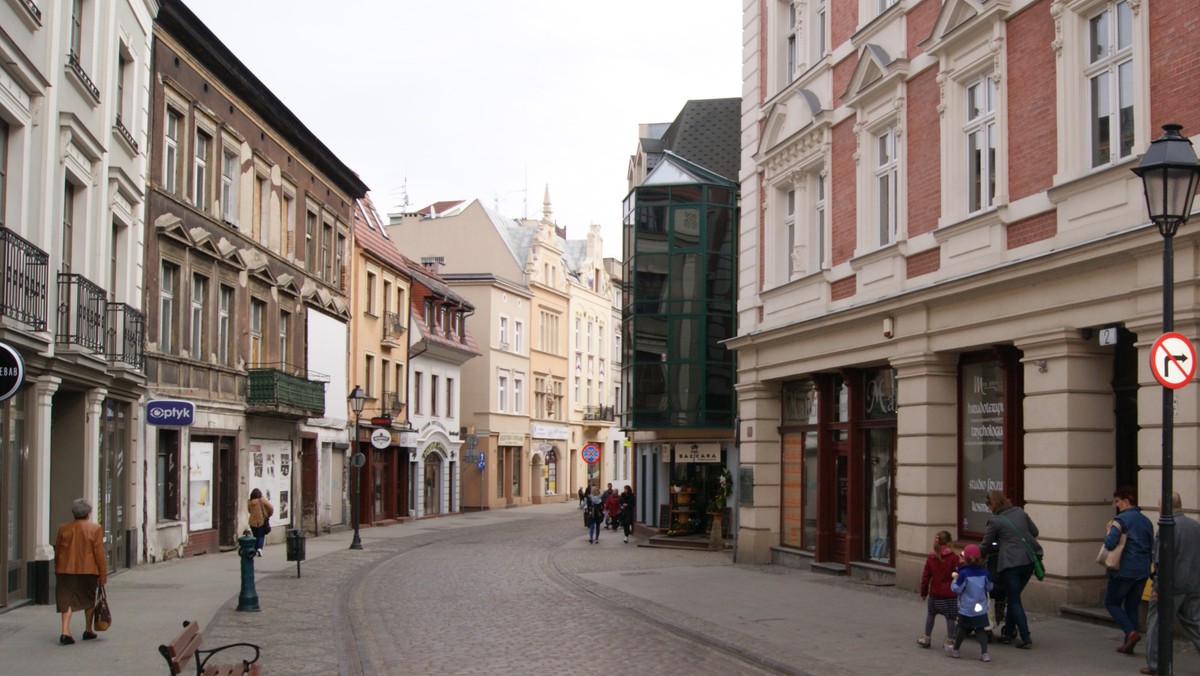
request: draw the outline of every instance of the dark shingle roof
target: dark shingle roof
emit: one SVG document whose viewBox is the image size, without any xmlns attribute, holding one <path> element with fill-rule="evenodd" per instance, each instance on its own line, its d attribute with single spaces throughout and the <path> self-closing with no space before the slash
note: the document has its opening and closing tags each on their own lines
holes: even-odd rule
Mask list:
<svg viewBox="0 0 1200 676">
<path fill-rule="evenodd" d="M 740 131 L 741 98 L 726 98 L 688 101 L 663 136 L 663 147 L 692 162 L 737 183 L 740 167 Z"/>
</svg>

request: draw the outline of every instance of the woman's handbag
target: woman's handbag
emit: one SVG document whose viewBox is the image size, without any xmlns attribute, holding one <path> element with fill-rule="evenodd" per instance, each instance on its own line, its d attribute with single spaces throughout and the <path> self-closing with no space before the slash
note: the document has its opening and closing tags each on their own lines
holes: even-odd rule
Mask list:
<svg viewBox="0 0 1200 676">
<path fill-rule="evenodd" d="M 107 599 L 105 588 L 102 585 L 98 587 L 96 601 L 93 612 L 93 626 L 96 631 L 105 631 L 111 626 L 112 618 Z"/>
<path fill-rule="evenodd" d="M 1118 544 L 1111 551 L 1102 545 L 1096 560 L 1098 564 L 1105 566 L 1108 569 L 1115 570 L 1119 569 L 1122 555 L 1127 539 L 1127 534 L 1122 531 Z M 1114 525 L 1121 531 L 1120 522 L 1114 522 Z"/>
<path fill-rule="evenodd" d="M 1040 581 L 1044 580 L 1045 572 L 1042 557 L 1036 554 L 1025 537 L 1024 533 L 1011 522 L 1006 516 L 996 514 L 1002 519 L 1017 533 L 1030 556 L 1033 562 L 1033 571 L 1036 578 Z"/>
<path fill-rule="evenodd" d="M 271 529 L 269 520 L 270 516 L 264 516 L 263 524 L 261 528 L 264 535 L 270 533 Z"/>
</svg>

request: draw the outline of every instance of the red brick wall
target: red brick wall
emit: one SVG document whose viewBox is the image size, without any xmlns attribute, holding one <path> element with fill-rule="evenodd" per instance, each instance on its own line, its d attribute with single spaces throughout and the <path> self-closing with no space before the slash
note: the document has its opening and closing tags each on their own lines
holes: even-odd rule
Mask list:
<svg viewBox="0 0 1200 676">
<path fill-rule="evenodd" d="M 1032 243 L 1053 237 L 1057 231 L 1057 215 L 1056 211 L 1051 211 L 1010 224 L 1007 229 L 1007 249 L 1014 249 Z"/>
<path fill-rule="evenodd" d="M 1195 2 L 1155 2 L 1143 4 L 1143 11 L 1149 11 L 1151 112 L 1149 121 L 1137 121 L 1138 125 L 1149 124 L 1151 140 L 1161 135 L 1161 125 L 1168 123 L 1177 123 L 1184 126 L 1183 134 L 1189 136 L 1200 135 L 1200 50 L 1197 46 L 1197 36 L 1200 32 L 1200 13 Z"/>
<path fill-rule="evenodd" d="M 907 12 L 905 19 L 907 26 L 907 58 L 911 59 L 924 52 L 918 44 L 928 38 L 932 32 L 934 24 L 941 8 L 941 3 L 934 0 L 926 0 Z"/>
<path fill-rule="evenodd" d="M 834 102 L 832 107 L 836 108 L 842 105 L 842 97 L 845 93 L 856 67 L 858 59 L 857 55 L 852 55 L 841 62 L 834 65 L 832 75 L 832 85 Z"/>
<path fill-rule="evenodd" d="M 856 289 L 856 276 L 854 275 L 835 281 L 831 285 L 831 299 L 836 301 L 854 296 Z"/>
<path fill-rule="evenodd" d="M 906 275 L 909 279 L 936 271 L 940 269 L 940 247 L 915 254 L 906 258 Z"/>
<path fill-rule="evenodd" d="M 1056 59 L 1050 44 L 1056 37 L 1050 10 L 1051 0 L 1042 0 L 1010 20 L 1007 30 L 1007 69 L 1004 89 L 1008 98 L 1008 116 L 1009 199 L 1018 200 L 1050 187 L 1056 168 Z"/>
<path fill-rule="evenodd" d="M 936 107 L 939 101 L 939 89 L 936 81 L 937 69 L 930 67 L 907 84 L 907 114 L 905 151 L 908 187 L 908 215 L 907 234 L 911 237 L 936 229 L 940 210 L 941 173 L 940 168 L 940 121 Z"/>
<path fill-rule="evenodd" d="M 830 39 L 830 45 L 836 46 L 850 39 L 857 27 L 858 19 L 858 2 L 843 0 L 835 0 L 829 3 Z"/>
<path fill-rule="evenodd" d="M 854 130 L 855 118 L 848 118 L 834 127 L 832 131 L 831 168 L 829 179 L 830 192 L 831 262 L 836 265 L 849 260 L 853 255 L 856 244 L 856 175 L 853 155 L 856 149 Z"/>
</svg>

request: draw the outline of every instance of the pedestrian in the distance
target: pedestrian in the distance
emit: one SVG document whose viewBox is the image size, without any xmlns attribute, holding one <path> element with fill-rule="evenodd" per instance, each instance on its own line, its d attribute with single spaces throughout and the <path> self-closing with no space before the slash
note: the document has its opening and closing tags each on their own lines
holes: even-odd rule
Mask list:
<svg viewBox="0 0 1200 676">
<path fill-rule="evenodd" d="M 931 647 L 931 635 L 937 616 L 941 615 L 945 618 L 946 630 L 944 645 L 952 643 L 956 636 L 957 605 L 958 601 L 957 594 L 950 589 L 954 573 L 958 570 L 961 560 L 950 546 L 951 534 L 944 530 L 937 533 L 933 542 L 933 549 L 928 553 L 923 570 L 920 591 L 921 598 L 927 600 L 927 613 L 922 637 L 918 639 L 918 645 L 924 648 Z"/>
<path fill-rule="evenodd" d="M 1183 514 L 1181 496 L 1175 491 L 1172 495 L 1172 509 L 1174 520 L 1174 560 L 1171 605 L 1175 607 L 1166 609 L 1167 617 L 1177 619 L 1185 634 L 1191 641 L 1196 650 L 1200 653 L 1200 523 Z M 1141 673 L 1151 675 L 1158 674 L 1157 641 L 1160 608 L 1156 580 L 1150 600 L 1147 623 L 1146 667 L 1141 668 Z M 1152 550 L 1157 561 L 1158 543 L 1157 535 Z"/>
<path fill-rule="evenodd" d="M 620 509 L 619 498 L 619 494 L 615 491 L 610 492 L 605 500 L 604 508 L 606 517 L 606 527 L 616 531 L 619 526 L 618 517 Z"/>
<path fill-rule="evenodd" d="M 1127 537 L 1117 570 L 1107 570 L 1107 582 L 1104 599 L 1105 607 L 1123 632 L 1124 640 L 1117 652 L 1131 654 L 1142 636 L 1138 631 L 1142 593 L 1150 575 L 1151 561 L 1151 551 L 1154 535 L 1153 525 L 1135 503 L 1135 492 L 1132 486 L 1120 486 L 1113 492 L 1113 503 L 1118 513 L 1110 523 L 1103 545 L 1110 549 L 1118 547 L 1122 533 Z"/>
<path fill-rule="evenodd" d="M 583 509 L 585 505 L 586 494 L 585 494 L 584 490 L 581 486 L 577 492 L 579 503 L 579 509 Z"/>
<path fill-rule="evenodd" d="M 604 521 L 604 508 L 601 496 L 598 492 L 588 497 L 588 503 L 585 509 L 585 522 L 589 528 L 589 543 L 598 543 L 600 531 Z"/>
<path fill-rule="evenodd" d="M 963 553 L 964 562 L 961 568 L 952 574 L 951 590 L 957 595 L 957 628 L 954 644 L 944 647 L 949 656 L 959 658 L 961 645 L 968 633 L 975 633 L 981 649 L 980 660 L 984 662 L 990 662 L 987 631 L 988 593 L 994 586 L 988 575 L 983 556 L 978 545 L 970 544 L 965 547 Z"/>
<path fill-rule="evenodd" d="M 631 486 L 626 485 L 621 494 L 619 500 L 619 519 L 624 531 L 624 542 L 627 543 L 633 527 L 635 500 L 635 495 Z"/>
<path fill-rule="evenodd" d="M 88 520 L 93 508 L 87 500 L 80 498 L 72 502 L 70 509 L 74 520 L 59 526 L 55 547 L 56 595 L 57 610 L 61 613 L 61 631 L 59 641 L 60 645 L 70 645 L 75 643 L 69 628 L 72 611 L 83 610 L 85 617 L 85 628 L 82 636 L 83 640 L 91 640 L 98 637 L 93 631 L 93 613 L 96 601 L 98 586 L 106 585 L 107 571 L 103 531 L 100 525 Z"/>
<path fill-rule="evenodd" d="M 248 504 L 249 526 L 256 540 L 256 553 L 260 558 L 265 544 L 265 537 L 270 531 L 269 519 L 274 513 L 274 509 L 271 503 L 263 497 L 260 489 L 256 488 L 251 492 Z"/>
<path fill-rule="evenodd" d="M 992 490 L 987 493 L 987 503 L 993 514 L 987 523 L 981 549 L 985 556 L 992 551 L 997 551 L 997 565 L 998 583 L 1004 587 L 1007 605 L 999 642 L 1010 643 L 1016 640 L 1018 648 L 1031 649 L 1033 644 L 1021 598 L 1021 594 L 1034 572 L 1034 556 L 1040 558 L 1044 552 L 1036 538 L 1038 531 L 1036 524 L 1020 507 L 1016 507 L 1002 491 Z"/>
</svg>

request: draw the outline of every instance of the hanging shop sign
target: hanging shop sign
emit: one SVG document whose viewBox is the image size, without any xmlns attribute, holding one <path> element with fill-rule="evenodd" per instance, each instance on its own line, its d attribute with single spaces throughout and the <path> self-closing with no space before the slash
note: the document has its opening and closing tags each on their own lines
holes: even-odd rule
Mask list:
<svg viewBox="0 0 1200 676">
<path fill-rule="evenodd" d="M 146 406 L 146 420 L 149 425 L 184 427 L 190 426 L 194 423 L 195 411 L 195 404 L 189 401 L 179 400 L 150 400 Z"/>
<path fill-rule="evenodd" d="M 370 438 L 371 444 L 375 449 L 383 450 L 389 447 L 392 441 L 392 436 L 388 430 L 380 428 L 373 431 Z"/>
<path fill-rule="evenodd" d="M 0 342 L 0 403 L 14 396 L 24 383 L 25 373 L 24 363 L 19 351 L 6 343 Z"/>
</svg>

